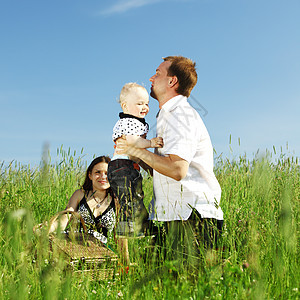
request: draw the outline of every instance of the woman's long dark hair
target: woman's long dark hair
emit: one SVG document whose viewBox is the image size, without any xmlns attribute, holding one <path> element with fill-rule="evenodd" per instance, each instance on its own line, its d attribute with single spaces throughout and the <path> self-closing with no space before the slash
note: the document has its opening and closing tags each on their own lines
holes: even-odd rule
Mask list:
<svg viewBox="0 0 300 300">
<path fill-rule="evenodd" d="M 95 165 L 96 165 L 99 163 L 107 163 L 107 164 L 112 160 L 107 156 L 99 156 L 92 161 L 87 169 L 84 184 L 83 182 L 82 188 L 85 192 L 86 193 L 90 191 L 93 191 L 93 187 L 91 179 L 89 178 L 89 174 L 93 172 L 92 171 Z M 111 191 L 110 187 L 107 191 L 108 193 L 112 194 Z"/>
</svg>

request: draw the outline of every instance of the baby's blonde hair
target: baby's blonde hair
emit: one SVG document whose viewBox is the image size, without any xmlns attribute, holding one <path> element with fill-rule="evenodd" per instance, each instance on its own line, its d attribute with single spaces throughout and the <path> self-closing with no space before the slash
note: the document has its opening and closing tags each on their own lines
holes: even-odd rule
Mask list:
<svg viewBox="0 0 300 300">
<path fill-rule="evenodd" d="M 134 89 L 141 88 L 145 90 L 147 93 L 147 90 L 142 86 L 134 82 L 129 82 L 131 83 L 126 83 L 123 87 L 120 93 L 120 95 L 118 101 L 120 104 L 126 101 L 127 98 Z"/>
</svg>

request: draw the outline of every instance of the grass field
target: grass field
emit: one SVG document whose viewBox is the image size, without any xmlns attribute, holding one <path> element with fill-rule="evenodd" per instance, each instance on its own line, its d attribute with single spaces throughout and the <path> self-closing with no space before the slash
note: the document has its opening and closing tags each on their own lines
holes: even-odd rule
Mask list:
<svg viewBox="0 0 300 300">
<path fill-rule="evenodd" d="M 222 241 L 224 249 L 202 257 L 197 276 L 191 277 L 186 268 L 179 268 L 170 261 L 157 261 L 150 256 L 152 252 L 146 251 L 149 242 L 145 239 L 130 241 L 130 250 L 132 258 L 137 264 L 128 274 L 120 272 L 120 266 L 114 266 L 116 275 L 105 279 L 90 272 L 75 272 L 67 268 L 67 261 L 55 252 L 49 251 L 49 241 L 45 235 L 35 236 L 32 229 L 34 225 L 50 218 L 58 211 L 64 209 L 69 198 L 82 182 L 86 165 L 79 156 L 61 148 L 57 154 L 57 163 L 52 163 L 47 157 L 43 157 L 40 167 L 32 168 L 15 163 L 1 166 L 0 189 L 0 237 L 0 299 L 7 299 L 299 299 L 300 280 L 299 269 L 299 227 L 300 171 L 298 158 L 282 154 L 275 160 L 270 160 L 270 155 L 250 160 L 242 156 L 234 160 L 224 159 L 220 157 L 216 159 L 215 172 L 222 188 L 221 206 L 224 212 L 225 223 Z M 145 203 L 149 203 L 152 193 L 151 178 L 144 178 Z M 115 243 L 112 238 L 109 243 L 114 249 Z"/>
</svg>

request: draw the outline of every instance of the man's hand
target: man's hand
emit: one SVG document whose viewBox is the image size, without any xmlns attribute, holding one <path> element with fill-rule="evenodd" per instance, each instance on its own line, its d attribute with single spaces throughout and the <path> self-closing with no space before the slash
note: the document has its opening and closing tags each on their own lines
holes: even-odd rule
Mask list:
<svg viewBox="0 0 300 300">
<path fill-rule="evenodd" d="M 123 136 L 119 138 L 115 141 L 116 145 L 116 153 L 121 155 L 126 154 L 124 155 L 128 155 L 131 157 L 136 157 L 136 155 L 135 155 L 138 149 L 135 146 L 131 144 L 127 141 L 126 136 L 123 135 Z"/>
<path fill-rule="evenodd" d="M 116 150 L 115 148 L 116 153 L 121 155 L 124 154 L 128 154 L 127 151 L 127 149 L 129 146 L 126 139 L 126 136 L 123 135 L 123 136 L 119 138 L 115 141 L 116 145 Z"/>
<path fill-rule="evenodd" d="M 139 149 L 134 147 L 134 146 L 129 145 L 128 141 L 126 140 L 126 136 L 122 136 L 116 140 L 116 153 L 122 155 L 120 154 L 125 154 L 129 155 L 130 159 L 134 161 L 140 165 L 144 170 L 149 171 L 152 176 L 152 168 L 148 165 L 139 159 L 134 153 L 137 154 L 137 152 Z"/>
<path fill-rule="evenodd" d="M 158 172 L 164 175 L 172 178 L 178 181 L 182 180 L 186 176 L 188 169 L 189 163 L 180 157 L 172 154 L 164 156 L 160 156 L 145 149 L 141 149 L 129 146 L 126 140 L 126 137 L 121 137 L 116 142 L 117 146 L 116 150 L 117 154 L 126 154 L 130 156 L 137 157 L 149 166 Z"/>
</svg>

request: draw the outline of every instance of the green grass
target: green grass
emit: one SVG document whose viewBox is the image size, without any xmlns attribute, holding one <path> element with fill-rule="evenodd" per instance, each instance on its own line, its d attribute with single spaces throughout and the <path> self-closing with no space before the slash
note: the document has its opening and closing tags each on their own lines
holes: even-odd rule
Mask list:
<svg viewBox="0 0 300 300">
<path fill-rule="evenodd" d="M 299 226 L 300 170 L 298 158 L 281 154 L 278 159 L 271 161 L 268 154 L 264 157 L 251 159 L 241 156 L 234 160 L 217 158 L 215 171 L 222 188 L 221 204 L 225 221 L 223 239 L 224 250 L 214 253 L 213 257 L 203 255 L 197 276 L 191 276 L 185 268 L 180 268 L 171 261 L 164 261 L 154 257 L 154 253 L 148 250 L 149 240 L 134 240 L 130 242 L 130 254 L 137 265 L 131 273 L 104 279 L 85 272 L 75 272 L 68 269 L 66 260 L 58 253 L 49 251 L 49 243 L 46 236 L 34 236 L 32 229 L 34 225 L 48 219 L 58 211 L 64 209 L 69 198 L 82 182 L 86 165 L 81 156 L 62 149 L 58 150 L 57 163 L 51 163 L 50 157 L 44 156 L 39 167 L 33 168 L 15 163 L 6 166 L 2 164 L 0 172 L 0 212 L 0 299 L 170 299 L 299 299 Z M 151 201 L 152 187 L 151 178 L 146 178 L 144 182 L 145 202 Z M 113 239 L 109 243 L 115 247 Z M 120 267 L 116 267 L 116 272 L 120 271 Z"/>
</svg>

